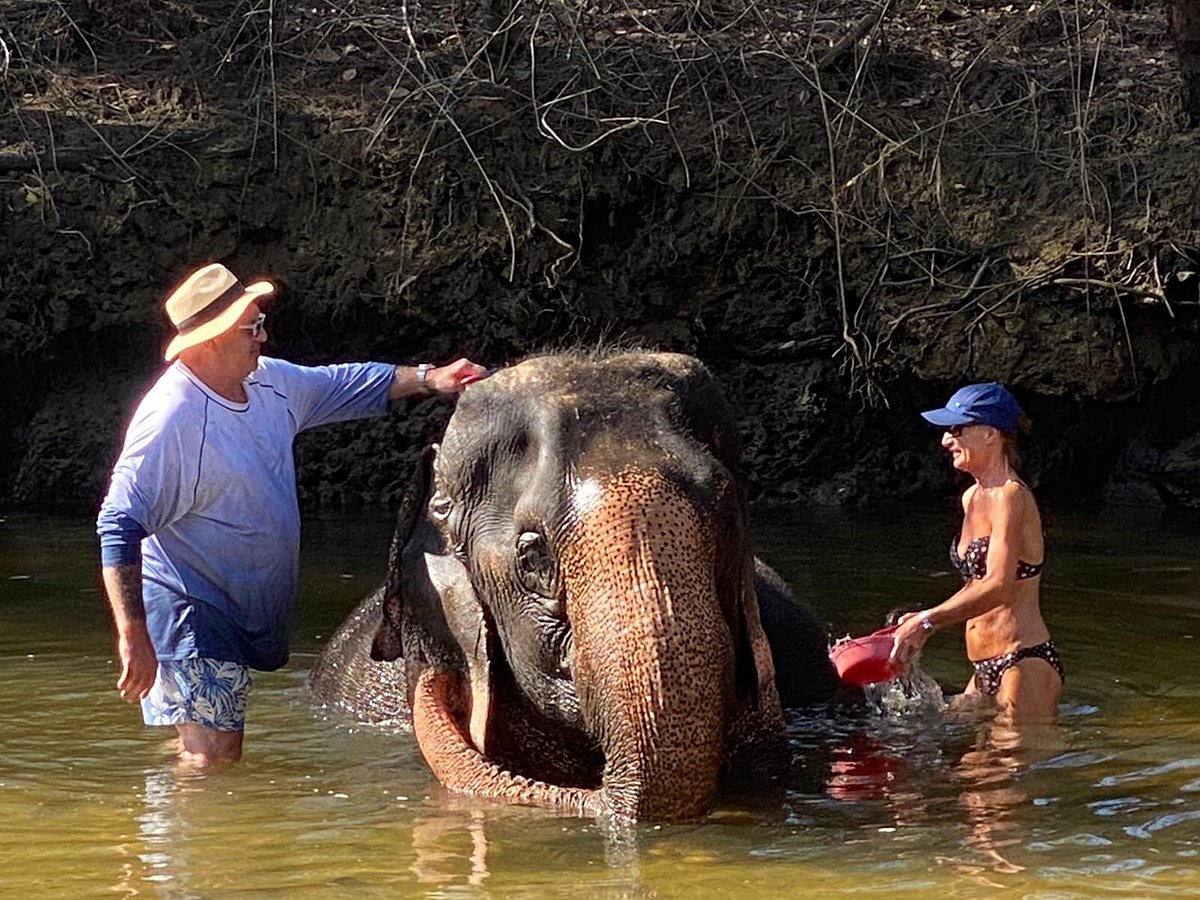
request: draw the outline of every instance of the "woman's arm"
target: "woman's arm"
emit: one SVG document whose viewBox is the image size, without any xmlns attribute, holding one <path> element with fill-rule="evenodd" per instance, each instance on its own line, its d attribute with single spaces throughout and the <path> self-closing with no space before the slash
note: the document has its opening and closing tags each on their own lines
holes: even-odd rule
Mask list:
<svg viewBox="0 0 1200 900">
<path fill-rule="evenodd" d="M 1020 540 L 1032 497 L 1015 482 L 1004 486 L 994 499 L 991 510 L 990 536 L 985 575 L 982 579 L 972 579 L 948 599 L 932 608 L 905 616 L 895 634 L 892 661 L 904 665 L 921 649 L 932 632 L 946 626 L 961 623 L 1002 606 L 1014 603 L 1018 596 L 1016 579 Z"/>
</svg>

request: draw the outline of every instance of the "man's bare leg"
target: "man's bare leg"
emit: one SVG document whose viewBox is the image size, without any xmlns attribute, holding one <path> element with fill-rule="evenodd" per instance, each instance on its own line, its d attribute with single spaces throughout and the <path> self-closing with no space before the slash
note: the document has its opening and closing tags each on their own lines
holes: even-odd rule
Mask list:
<svg viewBox="0 0 1200 900">
<path fill-rule="evenodd" d="M 205 766 L 219 762 L 236 762 L 242 757 L 243 731 L 221 731 L 189 723 L 176 725 L 179 736 L 179 755 L 181 761 L 192 765 Z"/>
</svg>

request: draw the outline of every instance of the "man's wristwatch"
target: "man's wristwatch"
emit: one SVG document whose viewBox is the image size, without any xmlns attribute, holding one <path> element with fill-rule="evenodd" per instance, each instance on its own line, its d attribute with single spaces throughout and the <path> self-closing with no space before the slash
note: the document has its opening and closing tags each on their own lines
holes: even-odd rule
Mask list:
<svg viewBox="0 0 1200 900">
<path fill-rule="evenodd" d="M 430 363 L 422 363 L 416 366 L 416 379 L 419 385 L 427 390 L 431 390 L 427 380 L 429 371 L 436 367 Z"/>
<path fill-rule="evenodd" d="M 934 632 L 937 628 L 927 615 L 920 616 L 920 624 L 923 632 L 927 634 Z"/>
</svg>

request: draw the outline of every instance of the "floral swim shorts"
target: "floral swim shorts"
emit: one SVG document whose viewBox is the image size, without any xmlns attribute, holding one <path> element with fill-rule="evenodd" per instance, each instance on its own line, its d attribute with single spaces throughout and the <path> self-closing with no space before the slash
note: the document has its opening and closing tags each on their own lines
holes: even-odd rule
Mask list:
<svg viewBox="0 0 1200 900">
<path fill-rule="evenodd" d="M 195 724 L 221 731 L 244 731 L 246 700 L 251 685 L 250 670 L 240 663 L 204 658 L 191 658 L 179 660 L 160 660 L 156 680 L 148 696 L 142 700 L 143 719 L 146 724 L 156 726 Z"/>
</svg>

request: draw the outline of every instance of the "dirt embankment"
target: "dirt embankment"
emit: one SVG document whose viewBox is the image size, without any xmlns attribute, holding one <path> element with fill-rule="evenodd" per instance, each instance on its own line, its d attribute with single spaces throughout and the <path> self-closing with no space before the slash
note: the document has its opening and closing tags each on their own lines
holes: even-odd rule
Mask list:
<svg viewBox="0 0 1200 900">
<path fill-rule="evenodd" d="M 742 0 L 694 4 L 425 3 L 100 0 L 15 0 L 1 8 L 0 222 L 5 247 L 0 278 L 0 352 L 11 405 L 0 463 L 0 492 L 14 503 L 95 505 L 132 402 L 154 373 L 167 334 L 159 303 L 167 287 L 196 263 L 219 258 L 248 277 L 268 275 L 282 286 L 271 320 L 274 351 L 299 362 L 365 357 L 417 362 L 465 353 L 494 366 L 542 349 L 617 339 L 696 353 L 718 374 L 741 410 L 755 499 L 850 504 L 951 489 L 946 469 L 914 414 L 967 380 L 1000 379 L 1013 387 L 1036 423 L 1028 464 L 1043 490 L 1062 499 L 1195 503 L 1200 491 L 1200 409 L 1196 406 L 1200 141 L 1180 115 L 1178 75 L 1160 3 L 1079 0 L 1012 5 L 987 0 L 820 4 Z M 412 456 L 447 414 L 434 407 L 305 436 L 300 445 L 302 497 L 329 503 L 389 503 L 403 488 Z"/>
</svg>

